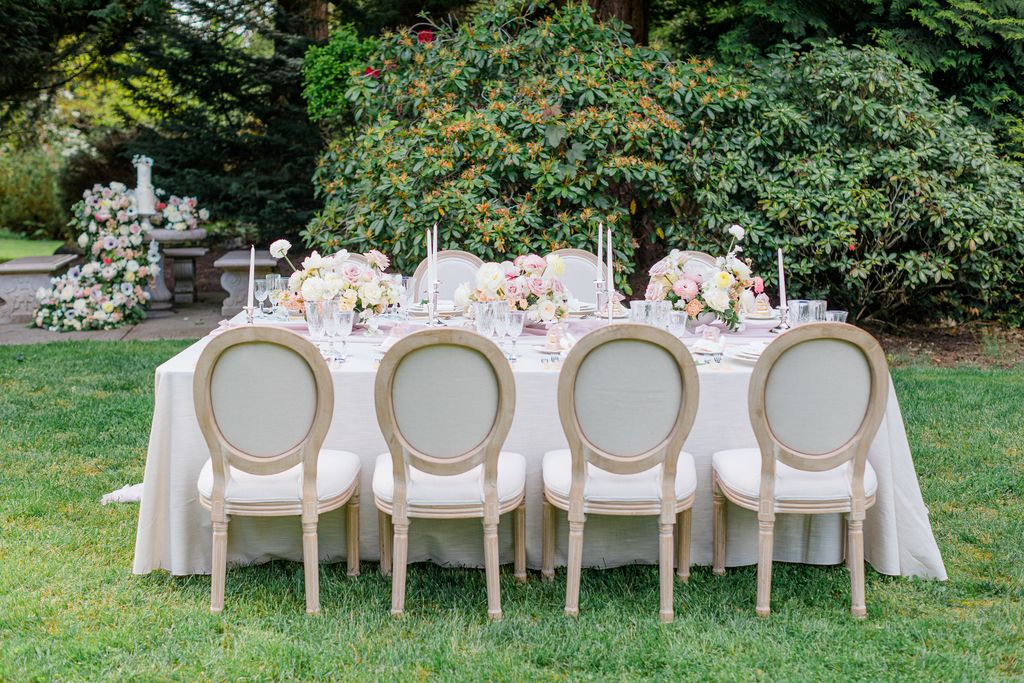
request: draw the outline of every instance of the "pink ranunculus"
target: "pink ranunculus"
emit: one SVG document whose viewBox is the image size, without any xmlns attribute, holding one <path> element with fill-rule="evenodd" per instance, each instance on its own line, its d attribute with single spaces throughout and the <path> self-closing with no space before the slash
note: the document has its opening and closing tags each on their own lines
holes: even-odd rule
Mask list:
<svg viewBox="0 0 1024 683">
<path fill-rule="evenodd" d="M 666 293 L 665 287 L 661 284 L 657 282 L 650 282 L 646 288 L 645 297 L 646 301 L 661 301 L 665 299 Z"/>
<path fill-rule="evenodd" d="M 668 265 L 667 259 L 662 259 L 651 267 L 649 274 L 652 277 L 663 277 L 668 271 L 669 266 Z"/>
<path fill-rule="evenodd" d="M 673 292 L 681 299 L 685 301 L 690 301 L 698 294 L 699 288 L 696 282 L 690 279 L 685 278 L 681 278 L 673 284 Z"/>
<path fill-rule="evenodd" d="M 341 274 L 345 279 L 348 282 L 352 284 L 359 282 L 362 270 L 358 264 L 353 262 L 347 262 L 342 265 Z"/>
<path fill-rule="evenodd" d="M 520 276 L 513 279 L 507 280 L 504 287 L 506 298 L 510 301 L 517 301 L 522 298 L 526 293 L 524 280 Z"/>
<path fill-rule="evenodd" d="M 531 293 L 536 296 L 541 296 L 546 293 L 547 287 L 542 277 L 529 277 L 527 280 L 527 285 Z"/>
<path fill-rule="evenodd" d="M 540 256 L 535 254 L 528 254 L 523 260 L 521 264 L 517 264 L 529 275 L 534 276 L 542 275 L 547 266 L 547 260 Z"/>
<path fill-rule="evenodd" d="M 691 271 L 684 271 L 682 275 L 684 279 L 689 279 L 699 286 L 702 282 L 702 276 L 699 272 Z"/>
<path fill-rule="evenodd" d="M 506 280 L 510 281 L 517 278 L 522 274 L 519 268 L 513 261 L 505 261 L 500 264 L 504 272 Z"/>
<path fill-rule="evenodd" d="M 753 284 L 755 294 L 760 294 L 764 292 L 764 280 L 760 277 L 753 277 Z"/>
</svg>

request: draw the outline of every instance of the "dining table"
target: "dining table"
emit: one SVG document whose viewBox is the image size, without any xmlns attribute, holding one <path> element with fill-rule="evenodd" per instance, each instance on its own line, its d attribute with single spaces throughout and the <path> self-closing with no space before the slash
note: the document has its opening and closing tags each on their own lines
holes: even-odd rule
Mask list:
<svg viewBox="0 0 1024 683">
<path fill-rule="evenodd" d="M 210 514 L 200 505 L 196 482 L 209 455 L 195 412 L 192 383 L 197 361 L 211 339 L 226 330 L 246 323 L 241 313 L 161 364 L 154 373 L 155 401 L 139 512 L 133 571 L 139 575 L 162 569 L 174 575 L 208 574 L 212 566 Z M 866 560 L 878 573 L 946 580 L 946 573 L 923 499 L 896 392 L 890 380 L 885 416 L 868 453 L 879 482 L 875 504 L 868 510 L 864 530 Z M 698 484 L 692 515 L 691 558 L 695 566 L 712 564 L 712 456 L 716 451 L 758 447 L 748 418 L 747 395 L 754 363 L 730 353 L 728 349 L 762 347 L 772 341 L 771 324 L 748 325 L 741 333 L 720 335 L 719 353 L 695 354 L 700 384 L 698 414 L 683 448 L 694 457 Z M 360 458 L 360 559 L 379 560 L 378 520 L 371 485 L 376 458 L 388 450 L 375 413 L 374 392 L 376 371 L 386 350 L 399 337 L 427 326 L 415 318 L 357 330 L 347 341 L 345 361 L 329 360 L 334 393 L 334 413 L 323 448 L 351 451 Z M 516 403 L 512 425 L 503 449 L 522 454 L 526 460 L 527 564 L 539 570 L 541 559 L 542 460 L 546 452 L 567 447 L 557 408 L 557 384 L 565 352 L 549 351 L 545 330 L 529 329 L 515 341 L 515 360 L 510 361 L 515 381 Z M 584 532 L 584 566 L 600 568 L 658 563 L 658 518 L 589 515 Z M 778 515 L 775 526 L 774 557 L 775 561 L 836 566 L 844 561 L 843 518 L 838 514 L 805 515 Z M 430 561 L 444 566 L 483 567 L 483 529 L 479 520 L 415 520 L 411 523 L 408 552 L 409 562 Z M 302 536 L 298 518 L 234 517 L 229 524 L 228 563 L 246 565 L 278 559 L 302 560 Z M 756 513 L 729 505 L 726 566 L 752 565 L 757 563 L 758 527 Z M 319 517 L 319 550 L 323 563 L 345 560 L 344 511 L 336 510 Z M 567 343 L 599 326 L 620 323 L 593 317 L 570 320 L 565 326 Z M 255 420 L 274 422 L 277 407 L 289 400 L 289 387 L 285 383 L 269 396 Z M 502 518 L 499 530 L 502 562 L 512 561 L 511 519 Z M 560 510 L 555 562 L 564 566 L 567 546 L 567 524 Z M 681 339 L 692 351 L 707 350 L 708 340 L 694 331 L 682 333 Z M 263 318 L 253 324 L 280 325 L 309 336 L 302 321 Z M 445 325 L 472 327 L 472 322 L 452 316 Z M 498 340 L 507 352 L 513 351 L 510 339 Z"/>
</svg>

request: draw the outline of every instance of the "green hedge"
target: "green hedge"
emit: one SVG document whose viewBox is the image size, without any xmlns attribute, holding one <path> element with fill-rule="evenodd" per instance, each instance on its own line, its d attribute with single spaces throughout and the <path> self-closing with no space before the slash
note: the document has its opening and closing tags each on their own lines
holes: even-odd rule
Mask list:
<svg viewBox="0 0 1024 683">
<path fill-rule="evenodd" d="M 63 238 L 63 226 L 67 220 L 67 213 L 61 202 L 60 178 L 64 165 L 60 156 L 42 147 L 23 149 L 0 145 L 0 229 L 32 237 Z"/>
</svg>

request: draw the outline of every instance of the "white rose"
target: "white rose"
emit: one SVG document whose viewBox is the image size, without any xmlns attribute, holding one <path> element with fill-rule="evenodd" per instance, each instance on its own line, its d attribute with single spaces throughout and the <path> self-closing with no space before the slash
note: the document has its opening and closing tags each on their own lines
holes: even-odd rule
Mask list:
<svg viewBox="0 0 1024 683">
<path fill-rule="evenodd" d="M 556 278 L 560 278 L 564 275 L 566 267 L 564 259 L 562 257 L 555 254 L 549 254 L 546 256 L 547 266 L 544 275 Z"/>
<path fill-rule="evenodd" d="M 301 286 L 301 292 L 304 300 L 309 301 L 320 301 L 324 300 L 326 292 L 324 282 L 320 277 L 307 277 Z"/>
<path fill-rule="evenodd" d="M 316 251 L 314 251 L 305 259 L 302 264 L 303 269 L 308 270 L 314 270 L 322 267 L 324 260 Z"/>
<path fill-rule="evenodd" d="M 346 285 L 346 282 L 342 276 L 333 272 L 329 272 L 323 278 L 324 286 L 324 290 L 327 298 L 333 298 L 339 295 Z"/>
<path fill-rule="evenodd" d="M 467 283 L 461 283 L 456 289 L 453 296 L 454 301 L 454 305 L 457 309 L 465 311 L 470 308 L 471 301 L 470 297 L 472 292 L 471 284 Z"/>
<path fill-rule="evenodd" d="M 359 295 L 365 306 L 371 307 L 380 305 L 382 303 L 383 291 L 379 283 L 375 281 L 364 283 L 360 288 Z"/>
<path fill-rule="evenodd" d="M 210 215 L 208 209 L 201 209 L 198 213 L 199 219 L 203 221 L 208 220 Z"/>
<path fill-rule="evenodd" d="M 127 261 L 125 268 L 129 273 L 133 273 L 138 271 L 140 266 L 136 260 L 132 259 Z"/>
<path fill-rule="evenodd" d="M 87 308 L 87 299 L 76 299 L 73 305 L 73 309 L 80 314 L 84 314 Z"/>
<path fill-rule="evenodd" d="M 278 259 L 283 258 L 290 249 L 292 245 L 287 240 L 279 239 L 272 243 L 269 249 L 271 256 Z"/>
<path fill-rule="evenodd" d="M 538 303 L 538 313 L 541 320 L 547 322 L 553 321 L 556 317 L 557 312 L 557 308 L 554 302 L 548 299 L 544 299 Z"/>
<path fill-rule="evenodd" d="M 704 288 L 704 300 L 711 309 L 720 312 L 726 311 L 730 304 L 729 290 L 720 288 L 711 283 L 707 283 Z"/>
<path fill-rule="evenodd" d="M 483 292 L 489 297 L 496 297 L 499 289 L 505 280 L 504 270 L 500 264 L 494 263 L 486 263 L 477 270 L 476 279 L 477 288 Z"/>
<path fill-rule="evenodd" d="M 741 226 L 737 224 L 733 224 L 728 230 L 729 234 L 733 236 L 737 241 L 741 241 L 745 235 L 745 230 Z"/>
<path fill-rule="evenodd" d="M 84 249 L 88 243 L 88 236 L 85 232 L 79 236 L 77 242 L 79 247 Z"/>
</svg>

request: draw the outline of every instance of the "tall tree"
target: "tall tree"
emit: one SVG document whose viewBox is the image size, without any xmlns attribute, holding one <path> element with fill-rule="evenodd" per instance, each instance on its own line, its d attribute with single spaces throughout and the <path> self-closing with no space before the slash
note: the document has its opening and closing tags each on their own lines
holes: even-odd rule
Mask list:
<svg viewBox="0 0 1024 683">
<path fill-rule="evenodd" d="M 630 27 L 631 36 L 636 43 L 644 44 L 648 43 L 649 28 L 650 0 L 589 0 L 589 4 L 594 8 L 599 16 L 603 19 L 615 18 L 621 21 Z"/>
</svg>

